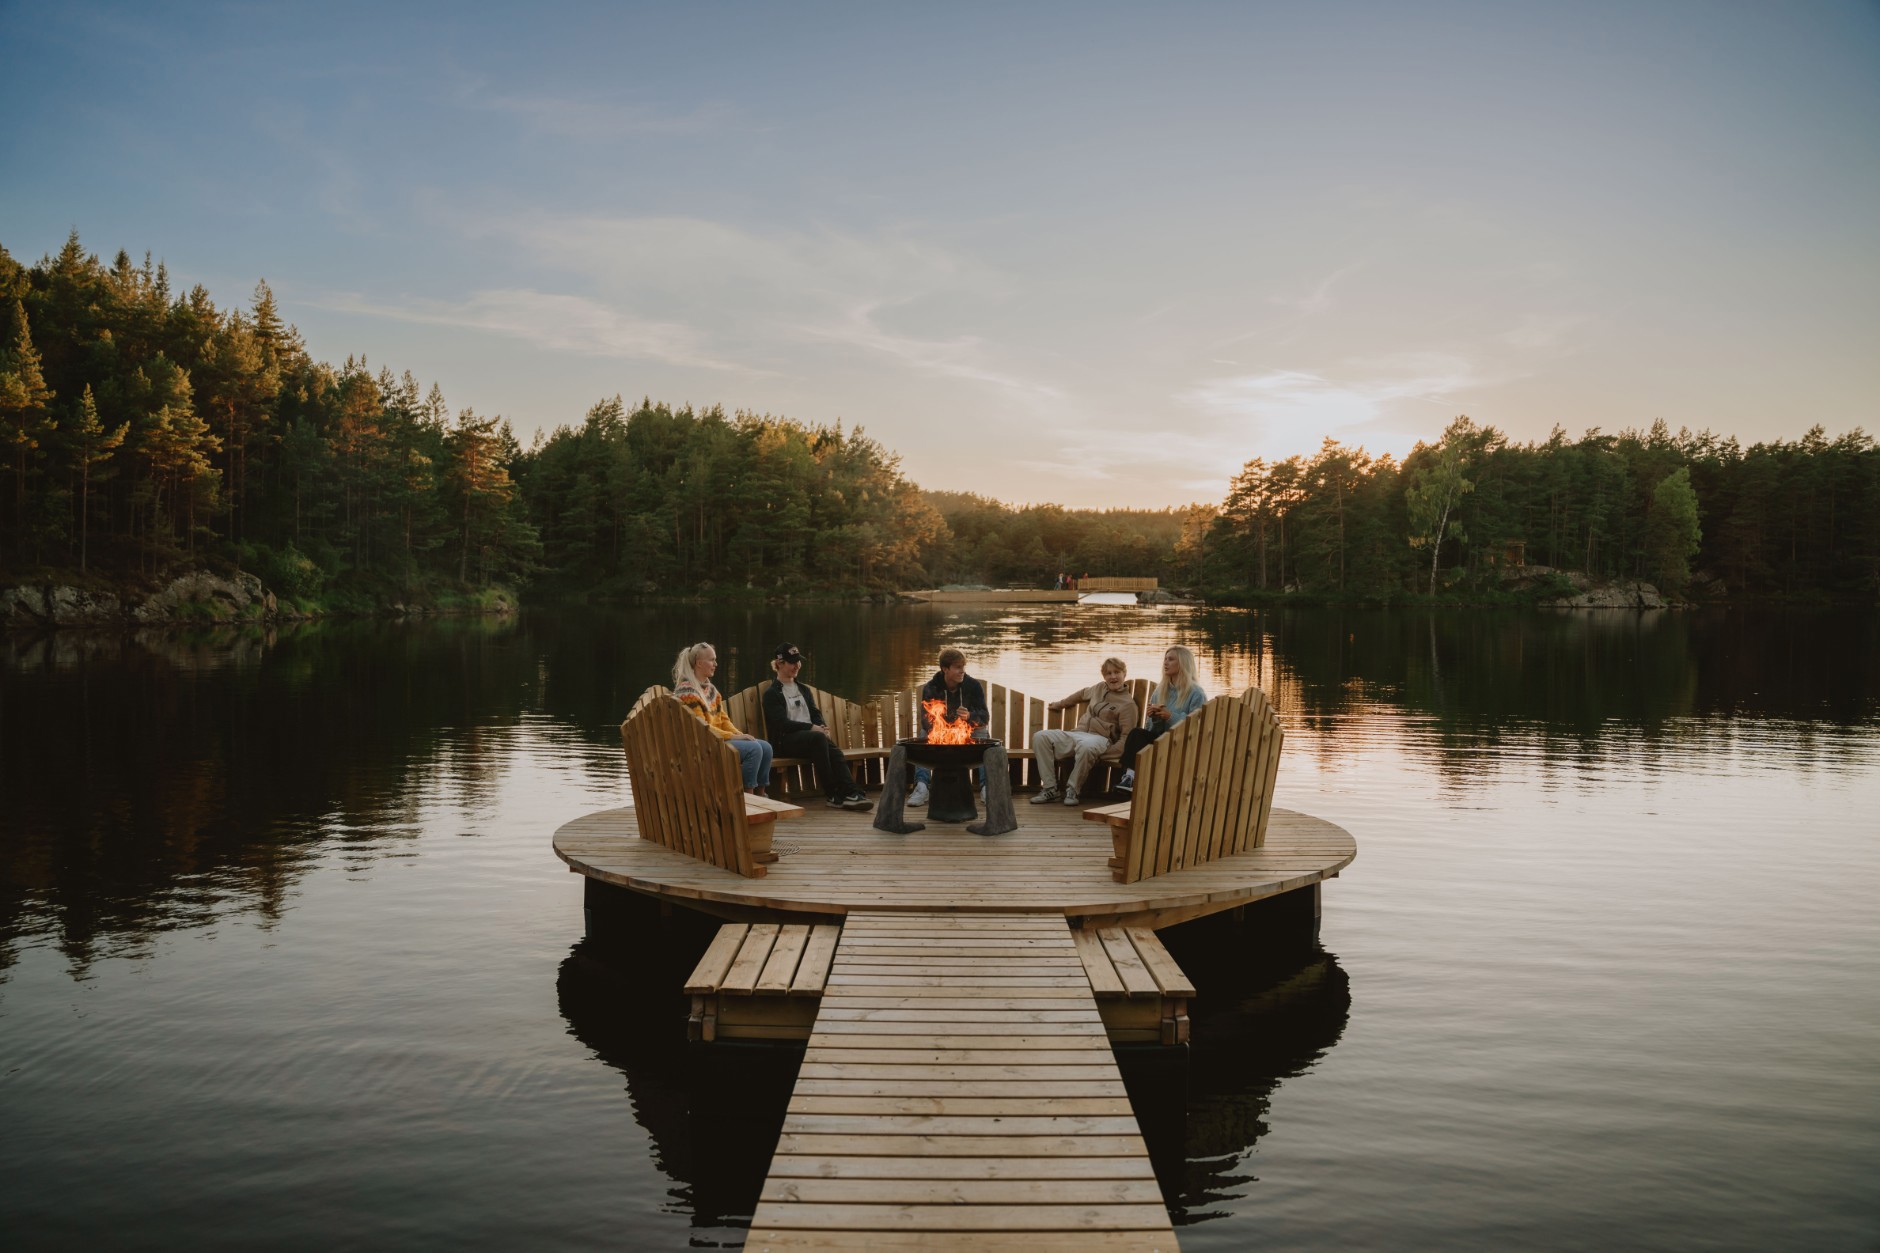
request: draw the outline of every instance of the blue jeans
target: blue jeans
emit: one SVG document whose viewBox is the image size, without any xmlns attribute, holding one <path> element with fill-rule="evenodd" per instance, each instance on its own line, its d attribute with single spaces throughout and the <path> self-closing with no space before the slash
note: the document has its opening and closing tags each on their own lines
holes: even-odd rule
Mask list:
<svg viewBox="0 0 1880 1253">
<path fill-rule="evenodd" d="M 767 784 L 774 752 L 772 744 L 765 740 L 728 740 L 724 741 L 737 752 L 740 758 L 744 785 L 748 790 Z"/>
</svg>

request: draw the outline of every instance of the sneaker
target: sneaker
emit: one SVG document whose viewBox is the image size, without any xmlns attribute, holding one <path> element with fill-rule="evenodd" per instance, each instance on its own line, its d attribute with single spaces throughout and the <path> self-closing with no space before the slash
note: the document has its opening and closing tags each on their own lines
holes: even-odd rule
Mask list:
<svg viewBox="0 0 1880 1253">
<path fill-rule="evenodd" d="M 1081 803 L 1081 797 L 1078 789 L 1073 787 L 1066 790 L 1063 797 L 1063 804 L 1067 806 L 1074 806 Z"/>
<path fill-rule="evenodd" d="M 1133 769 L 1124 772 L 1122 776 L 1115 786 L 1116 792 L 1129 793 L 1133 791 L 1135 773 Z"/>
<path fill-rule="evenodd" d="M 829 808 L 843 809 L 847 807 L 849 798 L 845 796 L 831 796 L 826 798 L 826 802 Z"/>
<path fill-rule="evenodd" d="M 854 811 L 867 810 L 873 808 L 873 802 L 861 790 L 855 789 L 843 801 L 843 806 Z"/>
<path fill-rule="evenodd" d="M 929 788 L 926 782 L 917 782 L 907 799 L 906 805 L 910 807 L 924 807 L 928 804 L 929 796 Z"/>
<path fill-rule="evenodd" d="M 1041 791 L 1030 798 L 1030 803 L 1035 805 L 1044 804 L 1060 799 L 1061 795 L 1055 788 Z"/>
</svg>

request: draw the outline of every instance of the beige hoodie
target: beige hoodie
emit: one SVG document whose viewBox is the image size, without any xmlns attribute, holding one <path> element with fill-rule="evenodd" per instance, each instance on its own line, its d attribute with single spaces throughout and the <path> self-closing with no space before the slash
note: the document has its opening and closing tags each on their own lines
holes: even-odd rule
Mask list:
<svg viewBox="0 0 1880 1253">
<path fill-rule="evenodd" d="M 1073 729 L 1102 736 L 1114 744 L 1138 725 L 1138 714 L 1132 694 L 1126 685 L 1120 692 L 1112 692 L 1105 683 L 1099 683 L 1090 688 L 1077 692 L 1057 703 L 1061 706 L 1070 706 L 1082 701 L 1089 701 L 1089 709 Z"/>
</svg>

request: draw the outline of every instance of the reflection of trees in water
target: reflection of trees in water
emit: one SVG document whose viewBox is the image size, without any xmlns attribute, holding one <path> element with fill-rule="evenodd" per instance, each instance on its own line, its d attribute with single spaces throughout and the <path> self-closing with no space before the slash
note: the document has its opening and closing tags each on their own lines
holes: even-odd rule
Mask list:
<svg viewBox="0 0 1880 1253">
<path fill-rule="evenodd" d="M 1348 978 L 1334 955 L 1283 927 L 1265 929 L 1256 921 L 1219 915 L 1162 933 L 1165 943 L 1196 985 L 1193 1036 L 1188 1057 L 1186 1115 L 1177 1155 L 1154 1120 L 1154 1105 L 1138 1100 L 1171 1213 L 1178 1225 L 1207 1221 L 1222 1201 L 1243 1195 L 1253 1177 L 1245 1172 L 1245 1158 L 1266 1130 L 1271 1096 L 1283 1081 L 1307 1071 L 1340 1040 L 1352 1003 Z"/>
<path fill-rule="evenodd" d="M 1432 720 L 1402 739 L 1414 751 L 1433 753 L 1448 771 L 1480 772 L 1482 750 L 1508 745 L 1537 746 L 1544 761 L 1571 766 L 1631 748 L 1637 739 L 1668 744 L 1717 735 L 1717 722 L 1739 717 L 1793 720 L 1798 744 L 1818 728 L 1828 732 L 1820 746 L 1828 754 L 1852 748 L 1832 730 L 1870 722 L 1880 710 L 1880 616 L 1854 613 L 1563 611 L 1300 611 L 1196 614 L 1200 648 L 1215 673 L 1266 677 L 1288 719 L 1310 731 L 1331 731 L 1338 721 L 1389 710 L 1426 715 Z M 1312 751 L 1337 753 L 1337 736 L 1301 740 Z"/>
<path fill-rule="evenodd" d="M 510 747 L 491 742 L 485 728 L 516 721 L 532 665 L 525 650 L 505 645 L 514 623 L 479 619 L 417 625 L 375 624 L 112 635 L 64 633 L 34 640 L 8 639 L 0 656 L 0 796 L 0 967 L 24 935 L 51 934 L 78 974 L 100 955 L 137 952 L 160 931 L 202 925 L 233 912 L 277 919 L 296 879 L 335 846 L 367 859 L 415 837 L 416 798 L 443 785 L 462 797 L 491 775 Z"/>
<path fill-rule="evenodd" d="M 648 1133 L 655 1165 L 672 1180 L 671 1207 L 691 1216 L 695 1246 L 715 1244 L 710 1229 L 747 1229 L 780 1134 L 802 1052 L 802 1045 L 722 1042 L 706 1047 L 689 1047 L 685 1039 L 686 997 L 678 990 L 716 927 L 716 921 L 681 910 L 661 921 L 650 907 L 633 911 L 619 932 L 580 941 L 561 965 L 558 982 L 560 1008 L 572 1034 L 602 1062 L 622 1073 L 633 1119 Z M 741 1234 L 726 1231 L 727 1243 L 742 1243 Z"/>
</svg>

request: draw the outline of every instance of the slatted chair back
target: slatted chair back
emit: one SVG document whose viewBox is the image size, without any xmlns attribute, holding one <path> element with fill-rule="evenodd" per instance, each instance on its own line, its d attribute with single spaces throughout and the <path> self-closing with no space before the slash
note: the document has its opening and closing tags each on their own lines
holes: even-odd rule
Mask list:
<svg viewBox="0 0 1880 1253">
<path fill-rule="evenodd" d="M 759 877 L 744 836 L 747 824 L 739 757 L 663 687 L 645 691 L 621 727 L 640 838 L 747 877 Z"/>
<path fill-rule="evenodd" d="M 671 696 L 672 692 L 670 688 L 660 685 L 652 685 L 647 688 L 636 701 L 627 714 L 629 719 L 656 696 L 661 695 Z M 621 726 L 624 732 L 625 721 Z"/>
<path fill-rule="evenodd" d="M 1265 696 L 1252 688 L 1244 694 L 1214 698 L 1137 756 L 1135 785 L 1130 808 L 1128 849 L 1123 856 L 1122 882 L 1133 882 L 1263 846 L 1284 731 Z"/>
</svg>

